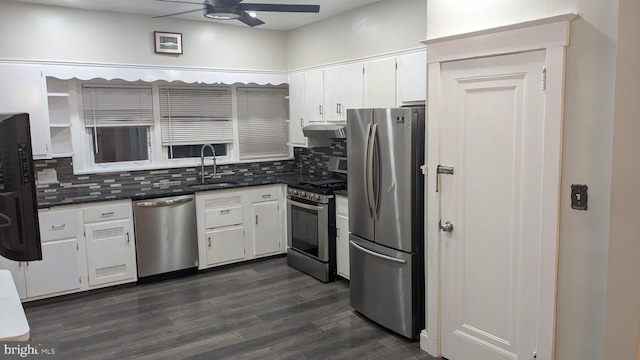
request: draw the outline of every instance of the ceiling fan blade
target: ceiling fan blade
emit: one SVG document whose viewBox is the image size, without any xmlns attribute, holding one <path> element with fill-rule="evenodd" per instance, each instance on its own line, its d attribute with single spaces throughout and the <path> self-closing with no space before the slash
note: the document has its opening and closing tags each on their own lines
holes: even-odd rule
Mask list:
<svg viewBox="0 0 640 360">
<path fill-rule="evenodd" d="M 264 22 L 257 18 L 250 16 L 247 12 L 243 12 L 243 13 L 240 18 L 236 19 L 247 25 L 251 27 L 253 27 L 264 24 Z"/>
<path fill-rule="evenodd" d="M 165 2 L 176 3 L 191 4 L 202 5 L 202 2 L 191 2 L 187 1 L 171 0 L 155 0 L 158 1 Z"/>
<path fill-rule="evenodd" d="M 203 8 L 196 8 L 198 9 L 186 11 L 180 12 L 164 15 L 156 16 L 152 17 L 152 19 L 168 17 L 183 14 L 190 13 L 198 11 L 203 11 Z"/>
<path fill-rule="evenodd" d="M 320 5 L 297 5 L 273 4 L 251 3 L 245 3 L 240 3 L 244 11 L 252 11 L 275 12 L 296 12 L 315 13 L 319 13 Z"/>
</svg>

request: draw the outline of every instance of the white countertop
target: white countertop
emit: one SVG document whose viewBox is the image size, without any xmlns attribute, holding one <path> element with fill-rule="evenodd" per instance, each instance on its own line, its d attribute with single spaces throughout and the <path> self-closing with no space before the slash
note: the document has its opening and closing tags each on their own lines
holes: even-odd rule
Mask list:
<svg viewBox="0 0 640 360">
<path fill-rule="evenodd" d="M 0 270 L 0 341 L 28 341 L 30 337 L 30 329 L 19 297 L 13 280 L 11 274 L 8 270 Z"/>
</svg>

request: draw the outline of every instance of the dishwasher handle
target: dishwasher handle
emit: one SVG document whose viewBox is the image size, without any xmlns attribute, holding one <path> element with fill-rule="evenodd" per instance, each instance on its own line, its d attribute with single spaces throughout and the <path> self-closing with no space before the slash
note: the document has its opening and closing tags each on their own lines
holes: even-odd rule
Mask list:
<svg viewBox="0 0 640 360">
<path fill-rule="evenodd" d="M 189 197 L 187 198 L 181 198 L 162 200 L 145 201 L 136 203 L 136 207 L 161 207 L 178 205 L 182 205 L 193 201 L 193 197 Z"/>
</svg>

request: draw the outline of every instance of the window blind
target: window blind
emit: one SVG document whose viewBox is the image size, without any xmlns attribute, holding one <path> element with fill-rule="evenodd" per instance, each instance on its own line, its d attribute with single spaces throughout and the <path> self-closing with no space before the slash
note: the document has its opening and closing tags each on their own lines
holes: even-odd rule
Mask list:
<svg viewBox="0 0 640 360">
<path fill-rule="evenodd" d="M 288 103 L 286 99 L 289 91 L 285 88 L 238 88 L 237 92 L 238 102 L 238 115 L 239 149 L 240 159 L 248 159 L 289 156 L 288 135 Z"/>
<path fill-rule="evenodd" d="M 84 122 L 86 127 L 107 127 L 130 126 L 153 126 L 154 119 L 153 114 L 153 109 L 152 92 L 151 87 L 115 86 L 84 84 L 82 87 L 82 98 Z"/>
<path fill-rule="evenodd" d="M 160 89 L 160 107 L 162 142 L 163 146 L 182 145 L 191 145 L 223 143 L 232 143 L 234 139 L 232 117 L 232 101 L 231 90 L 227 88 L 181 88 L 165 87 Z"/>
</svg>

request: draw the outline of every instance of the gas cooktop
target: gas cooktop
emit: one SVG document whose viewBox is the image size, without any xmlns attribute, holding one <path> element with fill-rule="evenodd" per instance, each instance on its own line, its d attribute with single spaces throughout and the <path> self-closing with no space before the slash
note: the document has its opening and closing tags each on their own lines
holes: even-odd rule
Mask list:
<svg viewBox="0 0 640 360">
<path fill-rule="evenodd" d="M 301 179 L 297 183 L 289 185 L 289 187 L 301 190 L 318 194 L 327 195 L 331 195 L 334 191 L 338 190 L 342 190 L 347 188 L 347 184 L 346 180 L 340 179 Z"/>
</svg>

